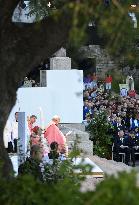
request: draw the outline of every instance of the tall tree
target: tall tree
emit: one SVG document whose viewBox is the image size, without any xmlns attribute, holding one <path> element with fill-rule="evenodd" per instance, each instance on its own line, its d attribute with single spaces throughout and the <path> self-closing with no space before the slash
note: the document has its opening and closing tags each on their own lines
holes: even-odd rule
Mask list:
<svg viewBox="0 0 139 205">
<path fill-rule="evenodd" d="M 65 45 L 69 37 L 77 42 L 84 37 L 84 31 L 89 21 L 94 18 L 99 20 L 99 26 L 111 35 L 112 42 L 114 41 L 118 42 L 121 38 L 120 28 L 117 27 L 123 26 L 121 17 L 125 16 L 126 23 L 130 21 L 126 18 L 127 12 L 127 6 L 130 2 L 129 0 L 125 5 L 120 5 L 119 1 L 113 0 L 111 4 L 111 9 L 104 5 L 103 1 L 97 0 L 59 0 L 51 0 L 52 9 L 49 8 L 48 4 L 49 0 L 30 0 L 30 6 L 31 14 L 38 14 L 43 15 L 43 19 L 37 22 L 30 24 L 24 23 L 20 24 L 12 22 L 13 11 L 19 2 L 19 0 L 5 0 L 7 1 L 0 0 L 0 75 L 0 145 L 0 158 L 3 163 L 3 175 L 7 177 L 12 170 L 12 166 L 7 153 L 4 148 L 3 137 L 3 130 L 10 112 L 16 101 L 16 92 L 18 88 L 18 84 L 34 66 L 40 62 L 42 58 L 48 58 L 61 47 Z M 126 31 L 127 37 L 130 32 Z M 125 31 L 122 30 L 123 34 Z M 118 35 L 116 35 L 118 31 Z"/>
<path fill-rule="evenodd" d="M 18 88 L 18 84 L 33 66 L 40 62 L 42 58 L 48 58 L 62 46 L 65 44 L 68 37 L 69 29 L 70 28 L 66 16 L 64 18 L 60 18 L 56 21 L 51 17 L 44 19 L 37 25 L 36 23 L 30 24 L 22 24 L 22 27 L 17 24 L 14 24 L 11 20 L 15 7 L 17 6 L 18 0 L 6 1 L 0 1 L 0 12 L 2 21 L 0 22 L 1 34 L 0 45 L 1 49 L 0 54 L 0 70 L 1 74 L 0 87 L 0 133 L 0 157 L 4 163 L 3 169 L 4 169 L 3 173 L 7 176 L 12 169 L 10 161 L 6 152 L 4 148 L 3 139 L 3 130 L 9 114 L 16 101 L 16 92 Z"/>
</svg>

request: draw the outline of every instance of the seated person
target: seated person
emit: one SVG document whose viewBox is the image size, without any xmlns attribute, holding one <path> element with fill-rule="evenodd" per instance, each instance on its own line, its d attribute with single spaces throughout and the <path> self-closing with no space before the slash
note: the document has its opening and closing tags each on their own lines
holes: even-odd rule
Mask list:
<svg viewBox="0 0 139 205">
<path fill-rule="evenodd" d="M 132 159 L 133 165 L 131 166 L 135 166 L 135 153 L 137 145 L 137 141 L 138 141 L 136 138 L 135 133 L 132 129 L 129 133 L 128 137 L 127 135 L 127 140 L 128 146 L 130 149 L 131 157 L 131 161 Z"/>
<path fill-rule="evenodd" d="M 135 134 L 135 135 L 137 138 L 138 140 L 139 138 L 139 130 L 137 126 L 134 128 Z"/>
<path fill-rule="evenodd" d="M 130 159 L 130 147 L 129 149 L 127 139 L 128 138 L 124 137 L 124 132 L 123 130 L 119 130 L 117 134 L 117 135 L 114 136 L 114 146 L 113 150 L 114 154 L 114 160 L 118 162 L 120 161 L 120 157 L 119 153 L 125 153 L 125 164 L 127 164 L 128 166 Z"/>
<path fill-rule="evenodd" d="M 31 146 L 30 157 L 26 159 L 26 161 L 19 166 L 18 171 L 19 175 L 23 175 L 28 174 L 33 176 L 40 181 L 43 181 L 43 177 L 41 169 L 41 165 L 40 167 L 42 161 L 40 160 L 42 160 L 42 156 L 43 156 L 41 147 L 37 146 L 39 145 L 34 145 L 32 147 Z"/>
</svg>

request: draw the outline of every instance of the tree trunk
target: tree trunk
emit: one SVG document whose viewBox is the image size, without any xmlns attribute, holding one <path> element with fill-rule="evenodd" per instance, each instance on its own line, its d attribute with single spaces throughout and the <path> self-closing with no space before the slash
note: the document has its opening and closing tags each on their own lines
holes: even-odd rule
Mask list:
<svg viewBox="0 0 139 205">
<path fill-rule="evenodd" d="M 18 24 L 16 25 L 9 21 L 8 22 L 8 17 L 2 18 L 6 21 L 1 26 L 1 35 L 0 44 L 1 48 L 0 53 L 0 117 L 0 160 L 2 160 L 2 172 L 4 177 L 9 177 L 12 171 L 12 165 L 7 153 L 4 147 L 3 136 L 3 131 L 10 112 L 16 101 L 16 90 L 17 92 L 19 82 L 21 82 L 30 70 L 35 66 L 40 63 L 42 59 L 48 58 L 60 48 L 65 45 L 68 38 L 69 30 L 70 27 L 69 20 L 66 13 L 65 17 L 61 16 L 56 22 L 54 19 L 50 18 L 43 20 L 38 24 L 22 24 L 22 27 L 19 27 Z M 15 2 L 18 0 L 14 0 L 14 4 Z"/>
</svg>

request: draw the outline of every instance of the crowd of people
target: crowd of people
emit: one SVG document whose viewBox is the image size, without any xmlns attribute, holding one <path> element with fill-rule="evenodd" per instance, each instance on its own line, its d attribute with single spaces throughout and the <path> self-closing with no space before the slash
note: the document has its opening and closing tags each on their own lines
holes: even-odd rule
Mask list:
<svg viewBox="0 0 139 205">
<path fill-rule="evenodd" d="M 113 130 L 113 159 L 120 162 L 120 153 L 123 153 L 125 157 L 124 162 L 128 165 L 131 160 L 135 167 L 135 156 L 139 151 L 139 100 L 134 97 L 128 96 L 122 96 L 118 95 L 116 96 L 112 96 L 111 91 L 112 77 L 108 74 L 103 84 L 98 82 L 95 74 L 91 75 L 93 76 L 89 75 L 84 79 L 84 97 L 83 118 L 83 122 L 87 127 L 95 115 L 101 112 L 105 112 L 107 115 L 107 120 L 112 124 Z"/>
<path fill-rule="evenodd" d="M 104 108 L 105 110 L 106 106 L 103 104 L 107 103 L 108 103 L 108 98 L 111 91 L 112 77 L 109 75 L 107 75 L 105 79 L 105 83 L 99 82 L 97 81 L 97 77 L 95 73 L 91 74 L 93 75 L 88 74 L 87 77 L 84 78 L 84 84 L 83 99 L 84 103 L 83 110 L 83 122 L 86 124 L 89 120 L 89 119 L 93 118 L 94 112 L 98 110 L 98 108 L 102 109 Z M 98 106 L 101 105 L 100 107 Z M 101 104 L 102 102 L 102 106 Z M 103 102 L 104 100 L 104 103 Z"/>
<path fill-rule="evenodd" d="M 139 100 L 134 97 L 127 95 L 116 95 L 112 96 L 111 92 L 113 79 L 112 79 L 111 75 L 107 75 L 104 82 L 99 82 L 95 73 L 91 74 L 93 75 L 89 75 L 84 78 L 84 84 L 83 99 L 84 103 L 83 110 L 83 123 L 85 124 L 86 128 L 93 119 L 95 115 L 101 112 L 105 112 L 107 115 L 107 119 L 111 124 L 114 129 L 113 134 L 113 146 L 112 150 L 113 154 L 113 159 L 120 162 L 120 153 L 124 153 L 124 162 L 128 165 L 131 160 L 134 167 L 136 159 L 135 156 L 139 151 Z M 43 156 L 46 156 L 51 159 L 54 152 L 54 156 L 58 158 L 61 156 L 67 157 L 68 153 L 68 147 L 66 142 L 66 138 L 57 126 L 60 122 L 60 118 L 58 116 L 54 116 L 51 121 L 43 131 L 37 124 L 37 116 L 33 115 L 28 118 L 28 134 L 29 138 L 28 143 L 31 150 L 33 146 L 39 146 L 43 152 Z M 8 152 L 17 152 L 18 128 L 18 111 L 15 114 L 15 120 L 11 123 L 7 122 L 4 132 L 4 142 Z"/>
</svg>

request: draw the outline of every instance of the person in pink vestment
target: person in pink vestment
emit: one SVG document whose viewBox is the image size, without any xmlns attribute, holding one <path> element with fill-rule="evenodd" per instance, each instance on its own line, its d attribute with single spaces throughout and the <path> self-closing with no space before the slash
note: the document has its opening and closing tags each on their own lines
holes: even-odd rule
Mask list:
<svg viewBox="0 0 139 205">
<path fill-rule="evenodd" d="M 29 135 L 31 135 L 33 131 L 34 125 L 37 119 L 38 118 L 34 115 L 30 115 L 32 116 L 28 117 L 27 122 L 28 120 L 28 127 Z"/>
<path fill-rule="evenodd" d="M 42 129 L 37 126 L 36 126 L 32 129 L 32 133 L 30 137 L 30 142 L 31 146 L 36 145 L 40 145 L 41 147 L 41 133 L 42 131 L 40 130 Z"/>
<path fill-rule="evenodd" d="M 64 147 L 66 155 L 67 153 L 67 151 L 66 138 L 63 133 L 62 133 L 58 127 L 58 125 L 60 122 L 60 117 L 58 116 L 54 116 L 51 121 L 48 125 L 45 130 L 45 135 L 43 136 L 47 139 L 49 146 L 52 142 L 56 142 L 58 143 L 59 151 L 61 152 L 63 149 Z"/>
</svg>

